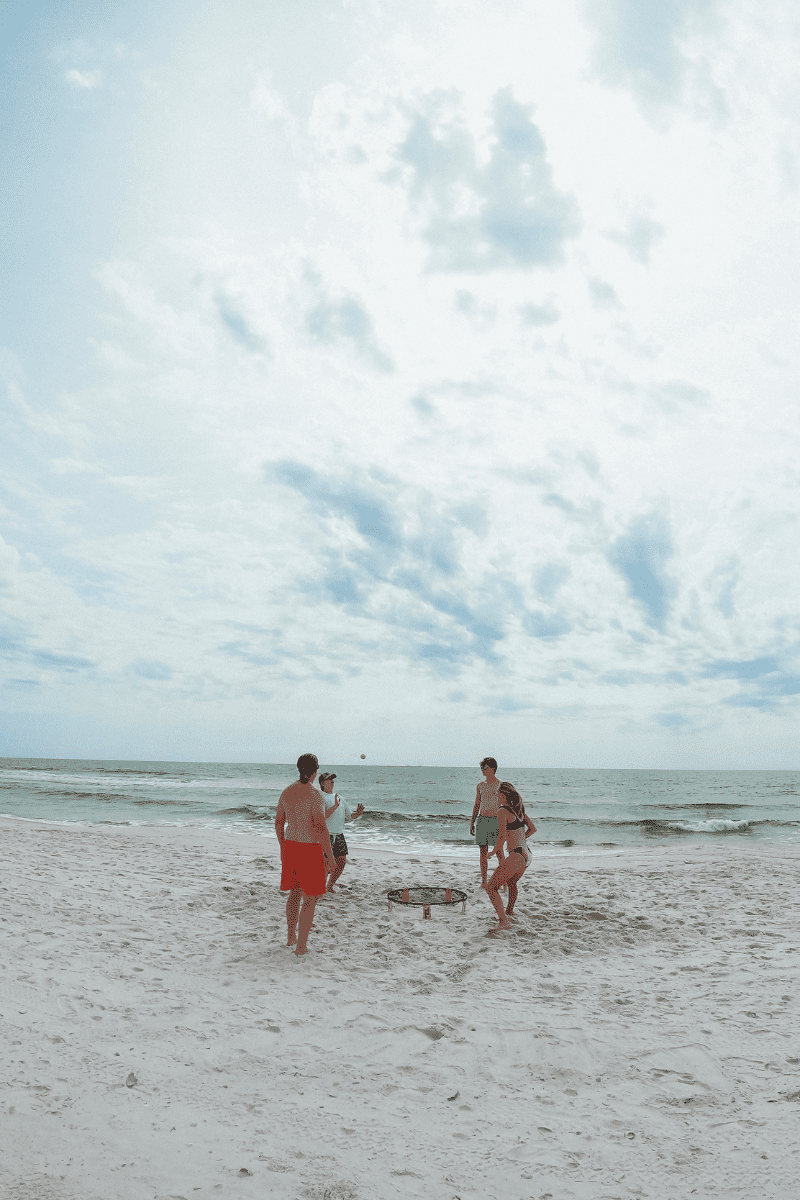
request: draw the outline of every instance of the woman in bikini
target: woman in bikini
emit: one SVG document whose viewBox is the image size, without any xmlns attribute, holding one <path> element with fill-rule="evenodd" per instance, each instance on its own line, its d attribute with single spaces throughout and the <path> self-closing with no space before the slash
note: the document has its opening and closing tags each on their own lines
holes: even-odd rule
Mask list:
<svg viewBox="0 0 800 1200">
<path fill-rule="evenodd" d="M 529 864 L 530 856 L 525 840 L 537 829 L 525 812 L 521 797 L 511 783 L 504 782 L 499 785 L 498 794 L 499 804 L 498 811 L 499 835 L 495 848 L 500 856 L 504 843 L 508 853 L 501 861 L 488 882 L 486 890 L 497 914 L 498 924 L 491 932 L 511 928 L 511 919 L 518 892 L 517 883 Z M 507 906 L 504 911 L 498 889 L 508 883 L 509 896 Z"/>
</svg>

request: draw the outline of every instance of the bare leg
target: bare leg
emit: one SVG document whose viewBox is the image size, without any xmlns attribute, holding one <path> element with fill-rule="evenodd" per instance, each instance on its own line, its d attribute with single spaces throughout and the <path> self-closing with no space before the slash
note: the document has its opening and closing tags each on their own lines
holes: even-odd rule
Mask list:
<svg viewBox="0 0 800 1200">
<path fill-rule="evenodd" d="M 512 927 L 505 913 L 499 894 L 500 887 L 507 882 L 508 863 L 505 858 L 494 872 L 486 887 L 487 893 L 497 914 L 498 922 L 498 928 L 502 929 Z"/>
<path fill-rule="evenodd" d="M 287 947 L 297 944 L 297 930 L 298 920 L 303 893 L 301 889 L 295 888 L 290 890 L 286 905 L 287 931 Z"/>
<path fill-rule="evenodd" d="M 333 891 L 334 885 L 342 873 L 346 865 L 347 860 L 346 856 L 336 857 L 335 862 L 336 866 L 334 871 L 330 875 L 328 879 L 327 889 L 328 893 Z"/>
<path fill-rule="evenodd" d="M 501 847 L 498 851 L 496 847 L 491 853 L 491 856 L 497 856 L 498 860 L 498 869 L 503 865 L 506 856 L 505 856 Z M 482 867 L 483 881 L 482 886 L 486 887 L 486 873 L 483 869 L 483 859 L 482 861 Z M 487 859 L 489 856 L 488 849 L 487 847 L 486 852 Z M 506 884 L 502 885 L 503 890 L 506 890 Z M 483 856 L 484 851 L 482 847 L 481 852 Z"/>
<path fill-rule="evenodd" d="M 303 898 L 302 907 L 300 911 L 297 945 L 295 952 L 296 955 L 303 955 L 307 953 L 307 941 L 314 914 L 317 897 L 307 895 L 302 892 Z"/>
<path fill-rule="evenodd" d="M 482 846 L 479 848 L 480 858 L 480 867 L 482 883 L 482 886 L 486 888 L 488 872 L 488 846 Z"/>
<path fill-rule="evenodd" d="M 518 896 L 517 878 L 509 881 L 508 890 L 508 903 L 505 910 L 506 915 L 510 918 L 513 914 L 513 910 Z"/>
<path fill-rule="evenodd" d="M 517 883 L 523 872 L 527 862 L 520 871 L 515 860 L 519 857 L 515 854 L 504 858 L 493 874 L 487 886 L 487 893 L 494 907 L 498 917 L 498 929 L 511 929 L 510 915 L 517 897 Z M 499 894 L 500 889 L 508 884 L 509 896 L 509 910 L 504 910 Z"/>
<path fill-rule="evenodd" d="M 497 914 L 498 922 L 498 928 L 511 928 L 510 922 L 504 911 L 497 887 L 488 887 L 487 892 Z"/>
</svg>

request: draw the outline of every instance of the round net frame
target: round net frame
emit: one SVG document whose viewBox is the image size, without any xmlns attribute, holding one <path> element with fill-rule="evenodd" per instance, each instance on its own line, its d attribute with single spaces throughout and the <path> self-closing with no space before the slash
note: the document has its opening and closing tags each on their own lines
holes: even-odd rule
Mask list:
<svg viewBox="0 0 800 1200">
<path fill-rule="evenodd" d="M 434 886 L 419 886 L 403 889 L 393 889 L 387 892 L 389 911 L 393 903 L 423 907 L 423 919 L 431 919 L 431 905 L 450 905 L 462 903 L 462 914 L 465 910 L 467 896 L 465 892 L 457 889 Z"/>
</svg>

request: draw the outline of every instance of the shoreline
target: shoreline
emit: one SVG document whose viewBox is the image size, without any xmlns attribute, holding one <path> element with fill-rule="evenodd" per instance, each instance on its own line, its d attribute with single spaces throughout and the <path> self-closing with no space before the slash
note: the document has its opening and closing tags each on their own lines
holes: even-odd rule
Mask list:
<svg viewBox="0 0 800 1200">
<path fill-rule="evenodd" d="M 3 817 L 5 861 L 2 919 L 8 950 L 0 972 L 3 1059 L 1 1176 L 14 1200 L 152 1200 L 233 1195 L 238 1187 L 259 1200 L 432 1197 L 490 1200 L 653 1198 L 760 1196 L 782 1200 L 794 1191 L 797 1174 L 796 1122 L 800 1097 L 800 938 L 795 927 L 800 847 L 672 844 L 594 856 L 537 858 L 521 880 L 515 933 L 487 939 L 492 907 L 479 886 L 478 864 L 421 853 L 405 857 L 378 847 L 355 847 L 338 892 L 319 901 L 306 958 L 285 950 L 284 898 L 278 890 L 278 847 L 259 836 L 180 826 L 82 826 Z M 448 865 L 445 884 L 468 891 L 468 906 L 434 910 L 432 921 L 386 901 L 388 888 L 439 881 L 422 876 Z"/>
<path fill-rule="evenodd" d="M 533 837 L 529 846 L 533 861 L 579 861 L 585 858 L 613 858 L 641 853 L 686 852 L 693 850 L 706 850 L 712 854 L 719 853 L 724 847 L 737 845 L 766 851 L 771 848 L 795 847 L 800 854 L 800 838 L 755 836 L 737 831 L 721 833 L 672 835 L 648 842 L 605 844 L 576 843 L 567 847 L 561 842 L 546 842 Z M 190 836 L 196 833 L 276 844 L 277 839 L 272 829 L 256 832 L 244 824 L 236 827 L 215 824 L 119 821 L 70 821 L 17 815 L 12 813 L 0 813 L 0 820 L 67 829 L 118 831 L 134 830 L 147 831 L 173 831 Z M 463 863 L 471 862 L 477 851 L 473 844 L 467 843 L 456 849 L 451 847 L 428 849 L 429 843 L 422 842 L 412 847 L 374 842 L 358 842 L 358 832 L 348 827 L 346 831 L 351 852 L 368 856 L 384 854 L 389 858 L 436 857 Z"/>
</svg>

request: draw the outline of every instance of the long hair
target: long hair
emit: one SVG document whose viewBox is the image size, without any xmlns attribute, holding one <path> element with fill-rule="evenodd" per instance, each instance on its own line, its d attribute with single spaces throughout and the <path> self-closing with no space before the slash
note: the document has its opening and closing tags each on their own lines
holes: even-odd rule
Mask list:
<svg viewBox="0 0 800 1200">
<path fill-rule="evenodd" d="M 505 797 L 508 807 L 510 807 L 518 820 L 523 820 L 525 816 L 525 811 L 522 799 L 511 783 L 504 782 L 499 785 L 498 791 Z"/>
<path fill-rule="evenodd" d="M 317 756 L 311 753 L 301 754 L 297 761 L 297 767 L 301 783 L 308 783 L 313 775 L 318 771 L 319 763 Z"/>
</svg>

